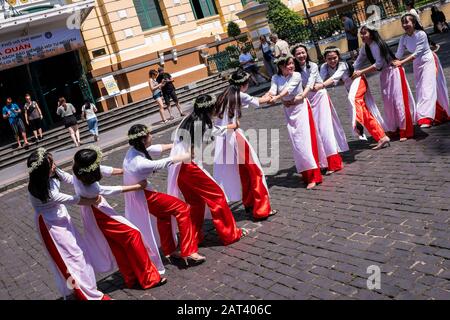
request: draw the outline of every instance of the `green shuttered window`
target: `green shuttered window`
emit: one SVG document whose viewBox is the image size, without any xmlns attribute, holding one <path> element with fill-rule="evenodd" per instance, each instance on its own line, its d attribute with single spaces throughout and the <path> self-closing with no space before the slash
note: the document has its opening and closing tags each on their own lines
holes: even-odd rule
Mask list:
<svg viewBox="0 0 450 320">
<path fill-rule="evenodd" d="M 193 10 L 196 19 L 200 19 L 218 14 L 218 13 L 214 0 L 190 0 L 191 6 Z"/>
<path fill-rule="evenodd" d="M 159 4 L 157 0 L 133 0 L 140 24 L 143 31 L 151 29 L 157 27 L 165 25 L 164 21 Z"/>
</svg>

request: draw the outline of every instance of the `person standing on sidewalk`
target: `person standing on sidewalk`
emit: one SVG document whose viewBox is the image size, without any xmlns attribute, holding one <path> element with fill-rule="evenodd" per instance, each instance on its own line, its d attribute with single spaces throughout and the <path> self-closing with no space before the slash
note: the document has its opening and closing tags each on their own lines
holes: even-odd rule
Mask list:
<svg viewBox="0 0 450 320">
<path fill-rule="evenodd" d="M 277 34 L 271 34 L 270 36 L 270 40 L 274 45 L 274 57 L 275 59 L 281 57 L 281 56 L 285 56 L 289 54 L 289 44 L 285 41 L 281 39 L 279 39 Z"/>
<path fill-rule="evenodd" d="M 163 100 L 162 88 L 165 86 L 166 82 L 164 79 L 159 84 L 157 81 L 158 72 L 155 70 L 150 70 L 149 75 L 149 86 L 152 92 L 153 98 L 157 103 L 159 107 L 159 111 L 162 121 L 165 125 L 168 121 L 165 117 L 164 112 L 164 108 L 165 108 Z M 173 119 L 170 108 L 168 108 L 168 111 L 171 119 L 172 117 Z"/>
<path fill-rule="evenodd" d="M 96 115 L 97 109 L 93 103 L 86 99 L 84 104 L 82 107 L 82 118 L 86 119 L 88 126 L 89 130 L 94 137 L 94 141 L 96 142 L 99 140 L 98 125 L 98 120 Z"/>
<path fill-rule="evenodd" d="M 274 63 L 274 56 L 272 50 L 272 43 L 268 41 L 265 35 L 261 35 L 260 38 L 260 49 L 263 55 L 265 68 L 267 72 L 269 77 L 272 77 L 277 72 L 276 67 Z"/>
<path fill-rule="evenodd" d="M 25 142 L 23 146 L 27 149 L 29 145 L 26 134 L 26 129 L 24 124 L 20 116 L 21 110 L 18 105 L 12 102 L 12 98 L 8 97 L 6 100 L 6 105 L 3 107 L 2 112 L 3 118 L 8 120 L 11 127 L 17 140 L 18 148 L 22 147 L 20 139 L 20 134 Z"/>
<path fill-rule="evenodd" d="M 43 117 L 42 113 L 37 102 L 31 100 L 31 96 L 28 94 L 26 94 L 25 97 L 26 102 L 24 106 L 25 120 L 28 126 L 32 128 L 36 144 L 38 141 L 43 139 L 42 125 L 42 121 Z"/>
<path fill-rule="evenodd" d="M 350 53 L 352 61 L 353 61 L 358 53 L 359 44 L 358 37 L 358 29 L 355 24 L 353 20 L 347 16 L 343 14 L 340 15 L 342 22 L 344 26 L 344 30 L 346 34 L 346 37 L 348 46 L 348 50 Z"/>
<path fill-rule="evenodd" d="M 174 81 L 169 73 L 165 73 L 164 70 L 164 66 L 163 68 L 162 66 L 158 68 L 158 76 L 156 79 L 157 82 L 161 84 L 164 80 L 164 86 L 161 88 L 164 100 L 170 114 L 172 114 L 171 113 L 170 108 L 171 109 L 170 103 L 172 99 L 173 100 L 180 114 L 180 116 L 185 116 L 185 114 L 183 113 L 177 96 L 175 87 L 173 83 Z M 171 115 L 170 119 L 171 121 L 175 118 Z"/>
<path fill-rule="evenodd" d="M 58 103 L 57 114 L 62 117 L 64 122 L 65 128 L 67 128 L 73 141 L 74 141 L 76 147 L 79 147 L 81 145 L 80 136 L 79 130 L 76 117 L 76 109 L 71 103 L 67 103 L 64 97 L 60 97 Z"/>
</svg>

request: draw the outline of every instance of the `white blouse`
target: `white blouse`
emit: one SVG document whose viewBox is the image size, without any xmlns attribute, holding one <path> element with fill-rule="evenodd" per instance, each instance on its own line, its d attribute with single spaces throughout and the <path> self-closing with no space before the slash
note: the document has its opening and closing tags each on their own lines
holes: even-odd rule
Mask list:
<svg viewBox="0 0 450 320">
<path fill-rule="evenodd" d="M 314 88 L 314 84 L 317 83 L 323 83 L 323 81 L 320 75 L 318 66 L 317 64 L 313 62 L 309 62 L 310 67 L 308 69 L 306 65 L 306 64 L 300 67 L 300 75 L 301 73 L 303 87 L 305 88 L 309 87 L 312 91 Z"/>
<path fill-rule="evenodd" d="M 71 176 L 73 180 L 74 189 L 76 194 L 82 197 L 87 198 L 95 198 L 99 195 L 117 195 L 121 193 L 123 189 L 122 186 L 104 186 L 97 182 L 90 185 L 86 185 L 82 182 L 74 175 L 72 176 L 64 172 L 64 174 Z M 112 175 L 113 167 L 105 166 L 100 166 L 100 169 L 102 176 L 108 177 Z"/>
<path fill-rule="evenodd" d="M 250 106 L 257 108 L 260 106 L 259 101 L 260 100 L 256 97 L 250 96 L 249 94 L 242 92 L 240 92 L 240 94 L 241 104 L 243 108 L 247 108 Z"/>
<path fill-rule="evenodd" d="M 169 157 L 158 160 L 150 160 L 145 157 L 145 154 L 137 150 L 132 146 L 128 151 L 123 162 L 124 176 L 123 174 L 124 184 L 129 185 L 138 183 L 139 181 L 146 180 L 149 176 L 153 175 L 153 172 L 166 168 L 172 164 L 172 157 Z M 153 145 L 146 149 L 151 156 L 159 156 L 162 152 L 162 145 Z M 149 182 L 146 189 L 153 190 L 153 188 Z"/>
<path fill-rule="evenodd" d="M 389 66 L 388 62 L 382 57 L 380 52 L 380 48 L 377 43 L 373 42 L 369 45 L 372 54 L 376 62 L 372 65 L 375 66 L 377 70 L 381 70 Z M 354 69 L 357 70 L 361 70 L 363 65 L 368 61 L 365 45 L 363 45 L 360 49 L 358 56 L 354 64 Z"/>
<path fill-rule="evenodd" d="M 60 218 L 66 217 L 68 213 L 64 205 L 75 205 L 79 203 L 81 197 L 77 196 L 70 195 L 60 192 L 60 181 L 56 178 L 51 178 L 49 182 L 50 182 L 49 191 L 50 199 L 45 203 L 40 200 L 29 194 L 30 201 L 33 208 L 36 214 L 42 214 L 46 220 L 56 220 Z M 67 182 L 66 180 L 62 179 L 62 181 Z"/>
<path fill-rule="evenodd" d="M 285 77 L 281 75 L 274 75 L 272 78 L 271 86 L 269 91 L 272 95 L 276 95 L 280 93 L 287 88 L 288 94 L 282 98 L 282 100 L 289 101 L 295 98 L 295 97 L 303 92 L 302 81 L 302 77 L 299 72 L 294 72 L 291 76 Z"/>
<path fill-rule="evenodd" d="M 351 79 L 351 76 L 349 74 L 349 69 L 347 64 L 343 62 L 339 62 L 339 63 L 336 68 L 332 68 L 326 63 L 322 64 L 321 68 L 320 69 L 320 74 L 321 78 L 325 81 L 331 78 L 333 80 L 334 86 L 337 86 L 341 80 L 345 82 L 349 79 Z"/>
<path fill-rule="evenodd" d="M 412 36 L 407 35 L 403 35 L 400 39 L 398 47 L 396 54 L 396 59 L 402 59 L 406 50 L 410 52 L 414 57 L 419 58 L 425 57 L 426 58 L 433 58 L 432 52 L 429 45 L 427 36 L 425 32 L 420 30 L 416 30 Z"/>
</svg>

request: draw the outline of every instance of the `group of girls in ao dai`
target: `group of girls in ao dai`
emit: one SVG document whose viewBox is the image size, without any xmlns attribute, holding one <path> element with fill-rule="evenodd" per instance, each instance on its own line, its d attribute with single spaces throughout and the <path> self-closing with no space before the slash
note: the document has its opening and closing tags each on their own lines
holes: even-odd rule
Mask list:
<svg viewBox="0 0 450 320">
<path fill-rule="evenodd" d="M 415 103 L 403 68 L 394 66 L 393 63 L 395 57 L 389 47 L 376 30 L 370 26 L 363 26 L 360 30 L 360 34 L 363 44 L 354 65 L 355 70 L 352 78 L 355 79 L 366 74 L 378 71 L 380 72 L 380 84 L 384 107 L 384 119 L 386 130 L 393 133 L 399 131 L 400 141 L 404 141 L 413 137 L 414 132 L 412 116 L 415 112 Z M 384 136 L 378 143 L 377 148 L 381 148 L 389 145 L 389 138 Z M 370 63 L 369 67 L 363 68 L 365 61 Z"/>
<path fill-rule="evenodd" d="M 110 298 L 97 289 L 95 274 L 88 256 L 84 255 L 88 244 L 84 240 L 73 223 L 65 205 L 96 205 L 100 203 L 100 196 L 93 199 L 85 199 L 78 196 L 65 194 L 60 191 L 61 182 L 56 172 L 57 170 L 52 155 L 43 148 L 39 148 L 28 156 L 27 164 L 29 171 L 29 183 L 28 188 L 30 201 L 35 213 L 35 220 L 38 233 L 47 252 L 59 292 L 65 297 L 73 293 L 76 298 L 82 300 L 104 300 Z"/>
<path fill-rule="evenodd" d="M 125 216 L 140 229 L 145 239 L 150 246 L 160 272 L 164 272 L 164 267 L 158 252 L 158 244 L 160 244 L 164 255 L 169 259 L 182 258 L 186 264 L 199 264 L 205 261 L 205 257 L 198 254 L 198 243 L 195 233 L 193 208 L 179 199 L 171 195 L 158 192 L 150 183 L 144 190 L 139 190 L 125 194 Z M 128 135 L 130 147 L 123 162 L 124 178 L 124 185 L 134 184 L 146 179 L 157 171 L 178 163 L 190 157 L 189 153 L 182 153 L 157 160 L 153 160 L 151 155 L 156 156 L 172 148 L 172 144 L 162 145 L 152 145 L 152 136 L 149 129 L 145 125 L 137 124 L 130 128 Z M 176 252 L 177 243 L 175 229 L 176 225 L 172 223 L 172 216 L 176 221 L 180 236 L 180 254 Z"/>
<path fill-rule="evenodd" d="M 274 102 L 280 99 L 284 102 L 289 102 L 289 105 L 284 105 L 283 109 L 285 114 L 288 132 L 292 145 L 294 161 L 298 172 L 301 173 L 304 181 L 307 185 L 307 189 L 313 189 L 317 184 L 322 182 L 322 177 L 320 168 L 327 166 L 326 158 L 323 149 L 321 140 L 320 140 L 309 101 L 303 94 L 302 79 L 301 74 L 295 71 L 295 66 L 293 57 L 288 56 L 277 59 L 278 73 L 272 77 L 271 87 L 268 93 L 271 97 L 271 101 Z"/>
<path fill-rule="evenodd" d="M 251 212 L 255 220 L 265 219 L 277 213 L 277 210 L 272 210 L 269 197 L 269 191 L 264 173 L 259 160 L 258 156 L 240 128 L 238 124 L 242 114 L 241 109 L 250 106 L 257 108 L 262 103 L 268 102 L 271 98 L 267 96 L 259 98 L 250 96 L 246 92 L 249 86 L 249 81 L 250 75 L 244 71 L 237 71 L 232 74 L 229 80 L 230 83 L 228 87 L 217 99 L 215 106 L 215 113 L 216 117 L 215 126 L 220 127 L 231 125 L 237 127 L 234 129 L 229 129 L 223 135 L 215 136 L 214 177 L 218 184 L 224 189 L 229 201 L 237 201 L 241 200 L 247 212 Z"/>
<path fill-rule="evenodd" d="M 322 144 L 327 160 L 327 174 L 330 174 L 343 168 L 342 158 L 338 152 L 344 152 L 349 150 L 344 131 L 341 124 L 335 109 L 331 101 L 325 88 L 317 88 L 323 81 L 320 76 L 318 65 L 311 61 L 306 46 L 302 44 L 297 44 L 291 48 L 291 53 L 295 59 L 295 70 L 301 74 L 303 90 L 301 94 L 301 98 L 307 98 L 311 106 L 313 115 L 319 138 Z"/>
<path fill-rule="evenodd" d="M 414 120 L 423 128 L 425 128 L 446 122 L 449 118 L 449 105 L 447 84 L 443 70 L 438 57 L 430 48 L 426 33 L 421 30 L 416 17 L 411 14 L 405 14 L 401 19 L 405 34 L 401 37 L 396 55 L 396 59 L 403 59 L 394 61 L 394 64 L 400 68 L 405 64 L 413 61 L 413 69 L 416 88 L 416 95 L 417 105 Z M 404 59 L 405 51 L 412 53 Z"/>
<path fill-rule="evenodd" d="M 349 102 L 349 112 L 352 122 L 352 132 L 362 140 L 368 140 L 364 133 L 364 127 L 378 143 L 381 140 L 388 140 L 383 127 L 384 121 L 372 95 L 366 77 L 363 75 L 353 80 L 352 77 L 354 69 L 352 65 L 344 61 L 341 61 L 340 49 L 331 45 L 324 50 L 324 57 L 326 61 L 320 68 L 320 76 L 324 81 L 322 87 L 333 87 L 343 82 L 348 94 Z"/>
<path fill-rule="evenodd" d="M 204 154 L 203 150 L 213 141 L 215 136 L 222 135 L 229 129 L 235 129 L 237 124 L 231 124 L 224 126 L 213 126 L 213 115 L 215 102 L 210 95 L 200 95 L 195 99 L 193 110 L 181 123 L 176 130 L 174 147 L 170 155 L 175 156 L 189 152 L 190 160 L 169 167 L 168 184 L 168 193 L 185 200 L 191 207 L 191 216 L 194 232 L 194 238 L 199 244 L 205 239 L 202 231 L 205 215 L 211 217 L 219 238 L 224 245 L 228 245 L 237 241 L 242 237 L 248 234 L 248 230 L 237 227 L 233 214 L 229 207 L 225 193 L 210 174 L 203 168 Z"/>
<path fill-rule="evenodd" d="M 147 185 L 145 179 L 138 184 L 126 186 L 105 186 L 100 184 L 102 176 L 121 175 L 123 170 L 101 165 L 102 155 L 101 151 L 94 147 L 87 149 L 82 149 L 75 154 L 72 168 L 74 176 L 58 169 L 58 174 L 65 182 L 73 184 L 76 194 L 85 198 L 94 198 L 102 195 L 99 205 L 81 206 L 81 213 L 84 229 L 84 237 L 88 244 L 87 253 L 91 258 L 94 271 L 101 273 L 113 271 L 116 264 L 124 279 L 126 287 L 132 288 L 138 283 L 142 289 L 146 289 L 166 283 L 166 278 L 161 279 L 159 272 L 151 260 L 149 251 L 138 228 L 113 209 L 103 196 L 116 196 L 123 192 L 129 192 L 141 189 Z"/>
</svg>

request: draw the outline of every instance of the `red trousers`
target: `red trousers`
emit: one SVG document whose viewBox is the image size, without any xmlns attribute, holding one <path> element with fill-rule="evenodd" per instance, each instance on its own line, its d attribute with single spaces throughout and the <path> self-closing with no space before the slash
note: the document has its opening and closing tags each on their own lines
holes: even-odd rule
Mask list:
<svg viewBox="0 0 450 320">
<path fill-rule="evenodd" d="M 330 171 L 338 171 L 343 169 L 343 163 L 341 155 L 338 153 L 327 157 L 328 169 Z"/>
<path fill-rule="evenodd" d="M 309 102 L 307 102 L 308 106 L 308 112 L 310 132 L 311 143 L 313 155 L 317 166 L 317 168 L 304 171 L 301 173 L 303 178 L 304 182 L 308 184 L 311 183 L 322 183 L 322 176 L 320 171 L 319 158 L 317 139 L 317 134 L 311 108 Z"/>
<path fill-rule="evenodd" d="M 125 284 L 128 288 L 132 288 L 137 280 L 143 289 L 147 289 L 157 285 L 160 281 L 160 275 L 157 269 L 150 259 L 142 238 L 140 231 L 118 221 L 112 218 L 95 207 L 91 205 L 98 227 L 102 232 L 106 239 L 117 262 L 120 271 L 124 278 Z"/>
<path fill-rule="evenodd" d="M 205 208 L 205 204 L 209 207 L 212 216 L 213 222 L 219 237 L 224 245 L 228 245 L 237 241 L 242 237 L 242 230 L 237 227 L 234 217 L 228 205 L 225 194 L 218 184 L 194 163 L 187 164 L 183 163 L 181 166 L 177 182 L 180 189 L 186 201 L 191 207 L 191 218 L 193 223 L 194 237 L 199 244 L 203 239 L 202 228 L 204 222 Z"/>
<path fill-rule="evenodd" d="M 236 131 L 236 135 L 239 153 L 239 171 L 242 188 L 242 199 L 243 205 L 247 208 L 253 207 L 253 217 L 256 219 L 266 218 L 270 213 L 272 209 L 271 208 L 268 190 L 264 182 L 265 178 L 261 170 L 255 162 L 250 151 L 250 147 L 239 131 Z"/>
<path fill-rule="evenodd" d="M 436 103 L 436 108 L 435 119 L 428 118 L 424 118 L 420 119 L 416 122 L 420 125 L 426 124 L 431 125 L 434 123 L 436 125 L 444 123 L 448 121 L 449 121 L 449 117 L 445 109 L 437 102 Z"/>
<path fill-rule="evenodd" d="M 365 99 L 365 95 L 368 86 L 366 77 L 362 77 L 360 83 L 360 84 L 355 97 L 356 113 L 356 120 L 366 128 L 371 135 L 377 142 L 385 136 L 384 130 L 379 123 L 370 112 L 366 104 Z"/>
<path fill-rule="evenodd" d="M 172 254 L 176 249 L 176 245 L 173 238 L 171 218 L 173 215 L 177 221 L 180 237 L 180 253 L 182 257 L 188 257 L 194 253 L 198 252 L 198 248 L 196 239 L 193 235 L 193 229 L 191 217 L 191 209 L 189 205 L 177 198 L 167 194 L 145 190 L 145 193 L 149 212 L 157 218 L 157 224 L 161 242 L 162 250 L 165 256 Z"/>
</svg>

